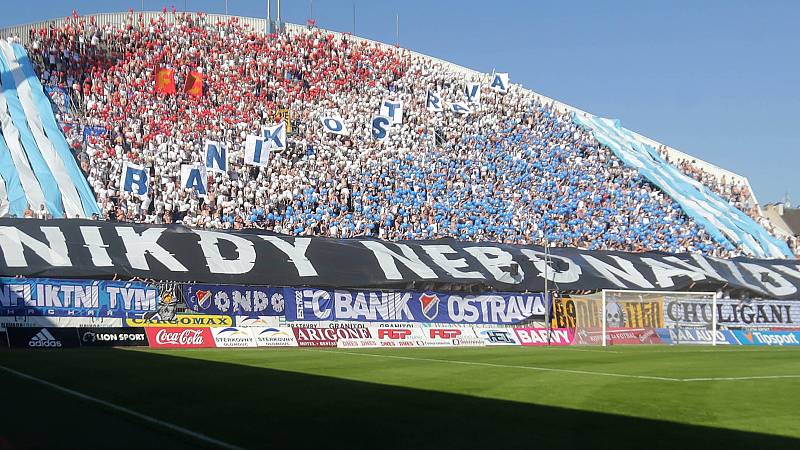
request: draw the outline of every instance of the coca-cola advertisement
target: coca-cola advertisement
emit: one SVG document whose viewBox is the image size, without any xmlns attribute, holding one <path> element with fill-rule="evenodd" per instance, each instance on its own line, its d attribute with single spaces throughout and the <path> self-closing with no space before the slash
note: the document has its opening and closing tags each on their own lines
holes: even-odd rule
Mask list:
<svg viewBox="0 0 800 450">
<path fill-rule="evenodd" d="M 175 328 L 147 327 L 146 331 L 151 348 L 202 348 L 215 347 L 215 343 L 211 332 L 209 328 Z"/>
</svg>

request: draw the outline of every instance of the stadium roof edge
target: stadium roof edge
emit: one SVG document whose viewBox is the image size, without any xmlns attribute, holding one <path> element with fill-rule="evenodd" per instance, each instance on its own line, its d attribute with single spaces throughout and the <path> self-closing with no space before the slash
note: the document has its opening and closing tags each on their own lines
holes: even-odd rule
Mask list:
<svg viewBox="0 0 800 450">
<path fill-rule="evenodd" d="M 750 192 L 754 205 L 760 205 L 747 177 L 725 169 L 633 131 L 637 138 L 657 148 L 664 146 L 671 157 L 679 159 L 689 159 L 694 161 L 695 165 L 711 173 L 718 178 L 725 176 L 730 179 L 738 180 L 746 185 Z M 38 27 L 65 22 L 68 18 L 62 17 L 7 27 L 0 29 L 0 39 L 15 36 L 23 43 L 29 43 L 28 30 L 33 27 Z M 267 31 L 267 19 L 261 18 L 221 14 L 203 13 L 208 19 L 216 20 L 234 18 L 258 31 Z M 408 49 L 404 49 L 413 55 L 429 59 L 441 64 L 455 72 L 471 76 L 487 76 L 487 74 L 438 58 Z M 83 17 L 94 17 L 97 25 L 121 25 L 130 12 L 126 12 L 108 13 L 84 14 Z M 594 115 L 578 108 L 559 101 L 517 84 L 521 88 L 527 90 L 544 102 L 551 103 L 561 110 L 572 112 L 586 116 Z M 338 37 L 348 36 L 348 38 L 375 44 L 389 48 L 393 45 L 346 33 L 319 28 Z M 307 26 L 289 23 L 282 23 L 286 31 L 295 32 L 308 28 Z M 137 15 L 141 12 L 145 17 L 162 15 L 162 11 L 134 11 Z"/>
</svg>

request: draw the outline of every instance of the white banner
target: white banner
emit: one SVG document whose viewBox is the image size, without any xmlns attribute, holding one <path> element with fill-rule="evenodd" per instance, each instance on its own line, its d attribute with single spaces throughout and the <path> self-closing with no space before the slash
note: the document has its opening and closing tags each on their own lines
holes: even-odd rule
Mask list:
<svg viewBox="0 0 800 450">
<path fill-rule="evenodd" d="M 282 122 L 270 127 L 263 127 L 262 132 L 266 146 L 270 151 L 283 150 L 286 148 L 286 127 L 284 122 Z"/>
<path fill-rule="evenodd" d="M 472 112 L 472 111 L 469 105 L 465 103 L 459 103 L 451 103 L 450 106 L 451 110 L 455 113 L 460 114 L 468 114 Z"/>
<path fill-rule="evenodd" d="M 207 182 L 206 169 L 204 165 L 199 165 L 181 164 L 181 188 L 194 189 L 199 197 L 205 197 L 207 194 Z"/>
<path fill-rule="evenodd" d="M 141 197 L 145 196 L 149 189 L 148 175 L 147 171 L 143 166 L 128 162 L 123 162 L 122 173 L 121 173 L 119 185 L 122 192 L 128 192 Z"/>
<path fill-rule="evenodd" d="M 228 159 L 227 148 L 218 142 L 207 140 L 204 145 L 204 159 L 206 171 L 214 173 L 226 173 L 228 166 Z"/>
<path fill-rule="evenodd" d="M 403 116 L 403 101 L 397 100 L 384 99 L 381 104 L 379 115 L 386 117 L 390 120 L 392 124 L 401 124 Z"/>
<path fill-rule="evenodd" d="M 443 110 L 443 103 L 440 95 L 434 91 L 428 90 L 426 97 L 426 110 L 433 112 L 439 112 Z"/>
<path fill-rule="evenodd" d="M 321 120 L 325 131 L 331 133 L 339 135 L 345 135 L 349 134 L 344 121 L 341 117 L 323 117 Z"/>
<path fill-rule="evenodd" d="M 374 116 L 371 122 L 372 127 L 371 132 L 374 139 L 380 142 L 384 142 L 388 139 L 389 129 L 391 125 L 391 121 L 387 117 L 379 116 Z"/>
<path fill-rule="evenodd" d="M 266 144 L 265 140 L 262 136 L 248 135 L 245 142 L 244 160 L 245 164 L 263 167 L 268 165 L 270 157 L 270 150 Z"/>
<path fill-rule="evenodd" d="M 480 83 L 476 82 L 467 82 L 465 90 L 466 102 L 473 104 L 479 104 L 481 95 L 481 87 Z"/>
<path fill-rule="evenodd" d="M 493 76 L 489 87 L 493 90 L 500 93 L 507 93 L 509 86 L 509 77 L 508 73 L 495 73 Z"/>
</svg>

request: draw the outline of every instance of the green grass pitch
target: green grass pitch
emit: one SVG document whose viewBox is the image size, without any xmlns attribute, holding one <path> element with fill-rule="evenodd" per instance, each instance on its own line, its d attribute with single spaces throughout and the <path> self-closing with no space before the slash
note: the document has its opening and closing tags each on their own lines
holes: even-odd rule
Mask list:
<svg viewBox="0 0 800 450">
<path fill-rule="evenodd" d="M 787 348 L 619 346 L 606 349 L 590 348 L 359 349 L 264 349 L 146 350 L 97 349 L 42 351 L 0 351 L 0 365 L 242 448 L 325 448 L 372 449 L 401 448 L 562 449 L 585 448 L 631 449 L 736 448 L 759 449 L 800 448 L 800 350 Z M 0 449 L 174 449 L 214 447 L 189 436 L 1 370 Z"/>
</svg>

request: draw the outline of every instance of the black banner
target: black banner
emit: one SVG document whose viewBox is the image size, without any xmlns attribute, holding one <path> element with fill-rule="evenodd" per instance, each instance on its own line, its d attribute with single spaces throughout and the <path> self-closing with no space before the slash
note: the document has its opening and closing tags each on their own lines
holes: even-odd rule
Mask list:
<svg viewBox="0 0 800 450">
<path fill-rule="evenodd" d="M 78 334 L 76 328 L 63 328 L 45 327 L 41 328 L 37 327 L 32 328 L 24 327 L 12 327 L 7 329 L 8 337 L 10 346 L 14 348 L 47 349 L 73 348 L 79 346 Z"/>
<path fill-rule="evenodd" d="M 107 347 L 130 346 L 148 346 L 148 339 L 145 330 L 140 328 L 110 327 L 112 328 L 91 327 L 93 328 L 78 328 L 77 330 L 81 347 Z"/>
<path fill-rule="evenodd" d="M 73 219 L 52 221 L 25 219 L 0 219 L 0 276 L 80 278 L 138 277 L 175 281 L 247 285 L 312 286 L 323 288 L 404 289 L 409 290 L 543 292 L 545 273 L 550 282 L 550 288 L 565 291 L 614 289 L 714 291 L 721 288 L 746 291 L 751 295 L 773 298 L 797 298 L 800 285 L 800 260 L 719 259 L 692 254 L 606 252 L 559 248 L 551 249 L 547 265 L 543 247 L 455 241 L 451 239 L 391 242 L 368 239 L 337 239 L 310 237 L 294 237 L 252 230 L 225 232 L 193 230 L 180 226 L 152 226 Z"/>
</svg>

